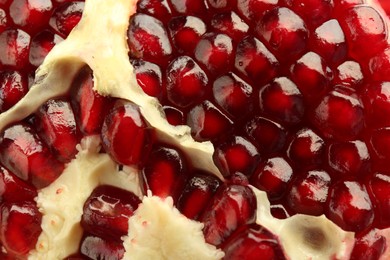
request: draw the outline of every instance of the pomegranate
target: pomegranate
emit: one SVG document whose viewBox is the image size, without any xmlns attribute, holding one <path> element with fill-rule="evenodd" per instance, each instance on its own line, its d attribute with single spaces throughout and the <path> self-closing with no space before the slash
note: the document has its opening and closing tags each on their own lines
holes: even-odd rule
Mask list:
<svg viewBox="0 0 390 260">
<path fill-rule="evenodd" d="M 390 222 L 390 77 L 389 5 L 382 0 L 92 0 L 0 0 L 0 242 L 2 259 L 288 259 L 390 259 Z"/>
</svg>

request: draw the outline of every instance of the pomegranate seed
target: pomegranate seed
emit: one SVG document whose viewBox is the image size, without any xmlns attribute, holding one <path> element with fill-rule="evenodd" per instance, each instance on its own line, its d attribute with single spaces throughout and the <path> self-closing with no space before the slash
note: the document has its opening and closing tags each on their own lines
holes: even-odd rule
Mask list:
<svg viewBox="0 0 390 260">
<path fill-rule="evenodd" d="M 9 29 L 0 34 L 0 65 L 8 66 L 13 69 L 21 69 L 25 68 L 29 65 L 28 60 L 30 45 L 30 36 L 25 32 L 19 29 Z"/>
<path fill-rule="evenodd" d="M 185 119 L 184 121 L 184 116 L 183 112 L 176 108 L 169 106 L 164 106 L 163 109 L 164 112 L 167 120 L 170 124 L 176 126 L 180 125 L 184 125 Z"/>
<path fill-rule="evenodd" d="M 223 142 L 217 146 L 214 152 L 213 157 L 214 162 L 221 172 L 225 177 L 230 176 L 237 172 L 239 172 L 247 176 L 253 175 L 252 174 L 257 165 L 260 160 L 260 156 L 255 146 L 250 142 L 244 138 L 240 136 L 234 136 L 228 140 Z"/>
<path fill-rule="evenodd" d="M 50 26 L 61 36 L 66 38 L 75 26 L 77 25 L 81 18 L 84 8 L 84 2 L 80 1 L 73 1 L 69 2 L 65 2 L 57 7 L 54 12 L 50 20 Z"/>
<path fill-rule="evenodd" d="M 145 160 L 149 155 L 154 139 L 154 131 L 148 126 L 140 112 L 138 107 L 135 104 L 121 100 L 118 100 L 113 108 L 109 112 L 104 121 L 101 134 L 102 142 L 104 148 L 117 163 L 125 165 L 135 165 L 139 166 L 144 163 Z"/>
<path fill-rule="evenodd" d="M 367 146 L 363 141 L 357 140 L 358 141 L 342 142 L 336 142 L 329 145 L 327 153 L 328 161 L 329 166 L 335 171 L 336 171 L 338 176 L 356 176 L 359 174 L 365 174 L 370 168 L 370 157 Z"/>
<path fill-rule="evenodd" d="M 0 230 L 0 239 L 7 252 L 18 257 L 17 258 L 25 256 L 34 248 L 41 232 L 41 214 L 34 202 L 24 201 L 26 202 L 10 203 L 2 203 L 1 208 L 0 217 L 1 221 Z"/>
<path fill-rule="evenodd" d="M 240 185 L 229 185 L 225 186 L 221 186 L 204 211 L 199 220 L 205 225 L 203 231 L 206 242 L 216 246 L 218 246 L 232 234 L 240 226 L 254 223 L 256 215 L 256 200 L 255 195 L 249 187 Z"/>
<path fill-rule="evenodd" d="M 352 7 L 356 5 L 364 4 L 365 2 L 365 0 L 334 0 L 335 4 L 335 6 L 340 8 L 340 9 L 344 8 L 345 9 L 349 7 Z"/>
<path fill-rule="evenodd" d="M 232 41 L 238 42 L 246 35 L 249 29 L 249 26 L 234 12 L 225 12 L 223 13 L 219 13 L 214 15 L 211 21 L 211 25 L 216 31 L 227 35 L 231 38 L 234 40 Z"/>
<path fill-rule="evenodd" d="M 182 191 L 177 204 L 177 207 L 183 215 L 184 215 L 188 218 L 196 220 L 203 211 L 207 204 L 211 199 L 216 192 L 220 184 L 220 180 L 211 174 L 203 172 L 196 172 L 192 177 L 188 179 Z"/>
<path fill-rule="evenodd" d="M 300 174 L 298 178 L 293 181 L 290 189 L 287 193 L 287 202 L 291 209 L 298 213 L 319 216 L 323 214 L 324 210 L 325 203 L 328 195 L 328 191 L 331 183 L 331 179 L 328 173 L 324 171 L 311 170 L 302 174 Z"/>
<path fill-rule="evenodd" d="M 74 158 L 77 152 L 76 146 L 80 140 L 75 118 L 73 111 L 69 102 L 62 100 L 50 100 L 43 104 L 36 114 L 35 121 L 38 132 L 42 138 L 55 153 L 58 159 L 62 161 L 67 162 Z"/>
<path fill-rule="evenodd" d="M 64 169 L 64 165 L 55 159 L 48 149 L 43 143 L 31 126 L 24 123 L 20 123 L 10 127 L 5 130 L 0 138 L 0 162 L 7 168 L 23 180 L 29 180 L 37 188 L 42 188 L 52 183 L 56 179 L 57 179 Z"/>
<path fill-rule="evenodd" d="M 80 250 L 82 254 L 90 259 L 122 259 L 125 251 L 122 242 L 112 241 L 108 241 L 96 236 L 87 236 L 82 240 Z M 83 256 L 81 259 L 85 259 Z"/>
<path fill-rule="evenodd" d="M 151 16 L 143 14 L 137 14 L 131 18 L 128 34 L 128 44 L 130 49 L 130 53 L 136 58 L 141 58 L 147 60 L 145 61 L 158 62 L 164 60 L 170 55 L 172 54 L 172 47 L 169 40 L 167 32 L 162 22 Z"/>
<path fill-rule="evenodd" d="M 369 124 L 377 127 L 384 126 L 390 126 L 390 119 L 388 115 L 390 114 L 390 82 L 376 82 L 366 86 L 363 93 L 362 97 L 367 114 L 366 117 Z"/>
<path fill-rule="evenodd" d="M 171 0 L 172 7 L 176 10 L 176 12 L 183 14 L 196 15 L 202 15 L 206 13 L 207 13 L 207 9 L 206 2 L 205 0 Z"/>
<path fill-rule="evenodd" d="M 251 259 L 260 259 L 269 260 L 278 259 L 282 260 L 286 259 L 284 255 L 283 251 L 279 244 L 277 237 L 276 237 L 263 227 L 257 224 L 253 224 L 242 228 L 235 232 L 222 247 L 222 248 L 225 253 L 224 259 L 228 260 Z"/>
<path fill-rule="evenodd" d="M 139 199 L 134 193 L 111 186 L 104 185 L 96 188 L 89 197 L 85 203 L 83 209 L 83 213 L 81 223 L 85 230 L 92 234 L 105 238 L 120 240 L 120 237 L 128 233 L 128 218 L 131 217 L 141 201 Z"/>
<path fill-rule="evenodd" d="M 223 133 L 225 133 L 231 129 L 232 121 L 211 102 L 206 100 L 199 105 L 195 106 L 189 113 L 187 119 L 187 125 L 189 125 L 191 129 L 191 133 L 195 140 L 200 141 L 215 140 L 222 136 Z"/>
<path fill-rule="evenodd" d="M 0 74 L 0 112 L 6 111 L 14 105 L 21 99 L 23 98 L 28 91 L 28 81 L 26 76 L 21 73 L 17 71 L 2 71 Z"/>
<path fill-rule="evenodd" d="M 218 78 L 214 81 L 213 86 L 213 95 L 214 99 L 218 105 L 224 109 L 232 118 L 241 120 L 252 113 L 254 101 L 253 92 L 252 87 L 241 79 L 236 75 L 232 73 L 229 73 Z"/>
<path fill-rule="evenodd" d="M 306 166 L 317 165 L 321 163 L 325 147 L 325 143 L 323 139 L 310 129 L 305 128 L 300 130 L 296 133 L 287 150 L 287 154 L 291 161 L 298 167 Z"/>
<path fill-rule="evenodd" d="M 280 7 L 281 8 L 276 8 L 264 14 L 256 28 L 257 34 L 274 50 L 274 54 L 281 60 L 286 61 L 290 61 L 300 56 L 306 48 L 308 35 L 308 31 L 304 22 L 298 15 L 288 8 Z"/>
<path fill-rule="evenodd" d="M 195 49 L 195 58 L 202 64 L 212 73 L 220 73 L 227 72 L 230 68 L 233 63 L 233 43 L 231 38 L 225 34 L 210 33 L 206 33 L 198 43 Z"/>
<path fill-rule="evenodd" d="M 9 13 L 14 23 L 20 27 L 23 30 L 29 33 L 33 34 L 41 30 L 48 24 L 52 10 L 53 6 L 51 0 L 13 0 L 10 8 Z"/>
<path fill-rule="evenodd" d="M 293 169 L 290 165 L 284 158 L 280 157 L 275 157 L 267 160 L 259 165 L 251 178 L 251 184 L 261 190 L 266 191 L 269 198 L 272 201 L 279 199 L 284 195 L 288 186 L 292 179 L 293 173 Z"/>
<path fill-rule="evenodd" d="M 221 10 L 229 9 L 231 5 L 232 6 L 236 6 L 237 2 L 237 0 L 208 0 L 209 6 L 210 7 Z"/>
<path fill-rule="evenodd" d="M 276 122 L 263 117 L 255 117 L 247 123 L 246 128 L 246 132 L 250 138 L 258 147 L 260 152 L 265 151 L 271 154 L 275 153 L 281 150 L 285 144 L 287 136 L 287 131 L 281 125 Z"/>
<path fill-rule="evenodd" d="M 390 46 L 383 51 L 384 52 L 379 52 L 378 54 L 374 56 L 370 59 L 368 64 L 369 66 L 369 71 L 372 76 L 372 79 L 378 81 L 390 81 Z"/>
<path fill-rule="evenodd" d="M 268 83 L 269 81 L 277 75 L 279 64 L 278 60 L 275 57 L 264 45 L 261 41 L 251 36 L 247 36 L 238 44 L 236 52 L 235 63 L 235 68 L 249 78 L 258 84 Z"/>
<path fill-rule="evenodd" d="M 314 51 L 322 56 L 325 60 L 331 64 L 337 64 L 341 62 L 346 58 L 347 54 L 347 45 L 344 33 L 339 23 L 335 18 L 324 23 L 315 30 L 312 39 L 312 47 Z"/>
<path fill-rule="evenodd" d="M 334 81 L 333 79 L 334 84 L 338 85 L 342 85 L 348 87 L 356 89 L 361 85 L 364 79 L 364 77 L 360 67 L 359 63 L 352 61 L 346 61 L 337 67 L 337 72 L 336 70 Z"/>
<path fill-rule="evenodd" d="M 375 222 L 376 220 L 377 227 L 383 228 L 387 228 L 390 223 L 390 205 L 388 195 L 390 192 L 390 176 L 380 173 L 375 173 L 369 178 L 367 187 L 372 196 L 373 201 L 375 202 L 376 208 L 376 217 Z"/>
<path fill-rule="evenodd" d="M 334 5 L 332 0 L 285 0 L 289 8 L 290 8 L 302 17 L 306 22 L 308 26 L 314 28 L 321 24 L 330 18 Z"/>
<path fill-rule="evenodd" d="M 326 216 L 343 229 L 347 231 L 351 231 L 355 232 L 364 230 L 372 224 L 374 217 L 374 209 L 366 189 L 364 186 L 355 181 L 340 181 L 331 187 L 329 193 L 325 209 Z"/>
<path fill-rule="evenodd" d="M 180 56 L 172 62 L 169 66 L 167 70 L 167 97 L 170 102 L 177 106 L 184 108 L 194 104 L 198 102 L 202 99 L 206 92 L 208 88 L 208 78 L 206 74 L 193 59 L 187 56 Z"/>
<path fill-rule="evenodd" d="M 377 156 L 381 159 L 389 161 L 390 157 L 390 127 L 385 127 L 387 128 L 382 128 L 374 130 L 371 134 L 370 142 Z"/>
<path fill-rule="evenodd" d="M 162 146 L 155 146 L 149 156 L 142 171 L 144 180 L 145 190 L 151 190 L 154 195 L 164 198 L 170 196 L 176 200 L 187 176 L 187 163 L 183 154 L 178 150 L 170 147 Z"/>
<path fill-rule="evenodd" d="M 378 234 L 376 228 L 363 233 L 359 234 L 355 237 L 355 242 L 350 258 L 352 260 L 358 260 L 362 259 L 369 260 L 375 260 L 380 259 L 386 248 L 386 241 L 384 237 Z"/>
<path fill-rule="evenodd" d="M 238 10 L 242 15 L 243 16 L 250 21 L 257 21 L 267 12 L 276 7 L 277 1 L 261 0 L 237 0 L 237 6 Z"/>
<path fill-rule="evenodd" d="M 0 165 L 0 202 L 14 202 L 33 201 L 37 195 L 37 191 L 27 183 L 21 180 L 12 173 Z"/>
<path fill-rule="evenodd" d="M 9 21 L 7 17 L 7 13 L 1 8 L 0 7 L 0 34 L 4 31 L 6 30 L 9 25 Z M 1 7 L 1 4 L 0 6 Z"/>
<path fill-rule="evenodd" d="M 171 10 L 169 4 L 167 0 L 139 0 L 137 3 L 137 12 L 141 12 L 152 16 L 160 20 L 160 21 L 167 22 L 171 16 Z"/>
<path fill-rule="evenodd" d="M 76 118 L 77 124 L 81 132 L 87 135 L 99 134 L 105 117 L 110 106 L 111 98 L 102 96 L 95 91 L 94 90 L 93 78 L 91 68 L 85 67 L 78 74 L 73 82 L 72 89 L 73 92 L 71 98 L 72 107 L 74 111 Z"/>
<path fill-rule="evenodd" d="M 331 69 L 327 66 L 324 60 L 317 54 L 313 52 L 309 52 L 303 56 L 292 66 L 291 71 L 291 78 L 295 83 L 304 97 L 307 102 L 313 102 L 325 93 L 328 88 L 330 82 L 333 77 Z"/>
<path fill-rule="evenodd" d="M 364 128 L 364 110 L 362 102 L 352 89 L 337 87 L 326 95 L 315 109 L 311 119 L 313 123 L 325 137 L 338 139 L 341 140 L 349 140 L 358 136 Z"/>
<path fill-rule="evenodd" d="M 47 30 L 45 30 L 36 35 L 32 40 L 30 47 L 29 60 L 29 62 L 33 65 L 37 67 L 41 65 L 44 59 L 53 47 L 57 44 L 63 40 L 60 36 L 51 32 Z"/>
<path fill-rule="evenodd" d="M 292 216 L 292 214 L 285 208 L 287 207 L 281 204 L 274 204 L 270 206 L 270 210 L 273 217 L 279 219 L 286 219 Z"/>
<path fill-rule="evenodd" d="M 177 51 L 189 54 L 192 54 L 201 38 L 201 37 L 206 31 L 206 26 L 202 20 L 196 17 L 192 16 L 178 16 L 180 17 L 175 17 L 170 20 L 169 24 L 169 28 L 170 36 L 174 44 L 177 49 Z"/>
<path fill-rule="evenodd" d="M 148 62 L 140 60 L 133 60 L 132 63 L 134 70 L 136 74 L 137 83 L 147 95 L 158 98 L 162 98 L 162 76 L 161 69 L 155 64 Z"/>
<path fill-rule="evenodd" d="M 305 107 L 304 104 L 303 97 L 297 86 L 289 79 L 285 77 L 277 78 L 272 81 L 272 82 L 261 89 L 259 95 L 259 100 L 260 108 L 261 112 L 266 114 L 273 118 L 277 121 L 288 124 L 296 124 L 300 122 L 304 114 Z"/>
</svg>

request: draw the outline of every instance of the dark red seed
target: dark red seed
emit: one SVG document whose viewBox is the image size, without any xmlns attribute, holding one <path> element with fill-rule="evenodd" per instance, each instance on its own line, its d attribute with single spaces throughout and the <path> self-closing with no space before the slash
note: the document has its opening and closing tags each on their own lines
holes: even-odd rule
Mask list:
<svg viewBox="0 0 390 260">
<path fill-rule="evenodd" d="M 277 2 L 275 1 L 261 0 L 238 0 L 237 3 L 237 7 L 239 12 L 249 21 L 258 21 L 264 14 L 272 9 L 277 6 Z"/>
<path fill-rule="evenodd" d="M 132 60 L 131 62 L 134 68 L 134 71 L 136 74 L 137 83 L 147 95 L 160 99 L 163 95 L 162 82 L 162 75 L 160 67 L 156 64 L 141 60 Z"/>
<path fill-rule="evenodd" d="M 41 219 L 42 217 L 35 203 L 27 201 L 23 202 L 13 203 L 4 203 L 1 207 L 0 217 L 1 221 L 0 230 L 0 238 L 3 245 L 9 254 L 17 256 L 15 258 L 26 257 L 30 250 L 34 249 L 41 231 Z"/>
<path fill-rule="evenodd" d="M 197 172 L 190 178 L 189 178 L 184 187 L 177 203 L 177 207 L 182 214 L 191 219 L 198 219 L 199 215 L 201 214 L 208 203 L 210 201 L 220 185 L 220 181 L 218 178 L 211 174 L 203 172 Z"/>
<path fill-rule="evenodd" d="M 167 0 L 141 0 L 137 2 L 137 12 L 140 12 L 148 14 L 164 22 L 167 22 L 171 16 L 171 10 L 169 4 Z"/>
<path fill-rule="evenodd" d="M 173 9 L 177 12 L 181 14 L 198 15 L 203 15 L 207 13 L 207 10 L 206 1 L 202 0 L 171 0 L 171 2 Z"/>
<path fill-rule="evenodd" d="M 145 190 L 151 190 L 153 195 L 163 198 L 170 196 L 176 200 L 182 187 L 183 186 L 188 174 L 187 162 L 182 152 L 177 149 L 158 145 L 154 147 L 149 156 L 142 171 L 144 182 Z"/>
<path fill-rule="evenodd" d="M 29 56 L 29 60 L 31 64 L 37 67 L 41 65 L 44 59 L 54 46 L 63 40 L 60 36 L 51 32 L 51 31 L 46 30 L 41 32 L 34 36 L 31 43 Z"/>
<path fill-rule="evenodd" d="M 270 210 L 273 217 L 280 219 L 286 219 L 292 216 L 292 215 L 289 211 L 292 209 L 287 210 L 286 206 L 281 204 L 274 204 L 270 206 Z"/>
<path fill-rule="evenodd" d="M 360 259 L 369 260 L 376 260 L 381 259 L 382 255 L 386 249 L 386 240 L 383 236 L 379 235 L 377 229 L 373 229 L 366 232 L 361 233 L 357 234 L 355 238 L 355 243 L 349 260 L 362 260 Z"/>
<path fill-rule="evenodd" d="M 163 108 L 167 121 L 172 125 L 176 126 L 180 125 L 184 125 L 185 123 L 184 115 L 182 111 L 174 107 L 170 106 L 164 106 Z"/>
<path fill-rule="evenodd" d="M 20 123 L 7 128 L 0 137 L 0 162 L 7 168 L 23 180 L 28 180 L 37 188 L 42 188 L 50 184 L 60 176 L 64 168 L 64 165 L 58 161 L 51 153 L 46 145 L 42 141 L 32 127 L 24 123 Z"/>
<path fill-rule="evenodd" d="M 285 77 L 279 77 L 281 78 L 276 78 L 269 84 L 265 86 L 260 90 L 259 95 L 259 99 L 260 111 L 266 115 L 274 119 L 279 122 L 289 124 L 295 124 L 299 123 L 302 119 L 304 115 L 305 109 L 304 103 L 303 96 L 296 85 L 289 79 Z"/>
<path fill-rule="evenodd" d="M 125 251 L 122 242 L 112 241 L 103 239 L 99 237 L 89 235 L 82 240 L 80 248 L 80 252 L 89 259 L 122 259 L 124 255 Z M 85 258 L 80 258 L 83 259 Z"/>
<path fill-rule="evenodd" d="M 390 82 L 374 82 L 365 86 L 362 96 L 366 112 L 366 118 L 369 124 L 378 127 L 390 126 Z"/>
<path fill-rule="evenodd" d="M 275 157 L 267 160 L 259 165 L 250 180 L 250 183 L 259 189 L 267 192 L 268 197 L 272 201 L 279 199 L 286 193 L 286 190 L 293 177 L 293 169 L 290 165 L 284 158 L 280 157 Z"/>
<path fill-rule="evenodd" d="M 233 6 L 236 6 L 237 2 L 237 0 L 208 0 L 207 2 L 209 3 L 209 7 L 217 9 L 221 10 L 230 9 L 232 5 Z"/>
<path fill-rule="evenodd" d="M 380 81 L 390 81 L 390 47 L 388 47 L 382 52 L 380 52 L 376 55 L 370 58 L 369 63 L 368 62 L 369 67 L 369 71 L 371 75 L 373 80 Z"/>
<path fill-rule="evenodd" d="M 298 178 L 293 181 L 290 189 L 287 193 L 287 202 L 289 207 L 298 213 L 311 215 L 314 216 L 321 216 L 324 212 L 324 208 L 325 204 L 328 194 L 329 188 L 331 184 L 331 179 L 328 173 L 324 171 L 316 170 L 312 170 L 307 172 L 301 173 Z"/>
<path fill-rule="evenodd" d="M 218 32 L 223 33 L 227 35 L 235 41 L 236 43 L 240 41 L 247 33 L 249 29 L 249 27 L 235 12 L 229 11 L 231 12 L 227 12 L 219 13 L 215 14 L 211 20 L 211 26 Z"/>
<path fill-rule="evenodd" d="M 247 176 L 251 176 L 253 172 L 260 160 L 260 156 L 258 151 L 256 147 L 250 142 L 244 138 L 240 136 L 234 136 L 228 140 L 223 142 L 217 146 L 214 152 L 213 157 L 214 162 L 221 172 L 225 177 L 231 176 L 235 173 L 239 172 Z"/>
<path fill-rule="evenodd" d="M 243 225 L 251 224 L 255 222 L 256 214 L 256 197 L 252 190 L 248 186 L 236 185 L 229 185 L 225 186 L 221 186 L 206 208 L 199 220 L 204 224 L 203 232 L 205 237 L 206 242 L 216 246 L 219 246 L 224 241 L 238 228 Z"/>
<path fill-rule="evenodd" d="M 312 28 L 314 28 L 326 21 L 331 17 L 334 5 L 332 0 L 285 0 L 288 6 L 305 20 L 307 25 Z"/>
<path fill-rule="evenodd" d="M 356 181 L 340 181 L 331 187 L 325 209 L 326 216 L 344 230 L 356 232 L 364 230 L 372 224 L 375 216 L 373 206 L 369 196 L 365 187 Z"/>
<path fill-rule="evenodd" d="M 206 74 L 193 59 L 188 56 L 181 56 L 171 62 L 171 63 L 167 69 L 167 94 L 168 100 L 177 106 L 182 107 L 187 107 L 191 105 L 195 104 L 201 100 L 205 94 L 208 88 L 208 78 Z"/>
<path fill-rule="evenodd" d="M 57 33 L 66 38 L 72 30 L 78 23 L 81 19 L 84 8 L 84 2 L 80 1 L 73 1 L 69 2 L 65 2 L 57 7 L 54 12 L 50 20 L 50 25 Z"/>
<path fill-rule="evenodd" d="M 8 19 L 7 14 L 5 10 L 1 8 L 1 4 L 0 7 L 0 34 L 4 31 L 6 30 L 9 25 L 9 17 Z"/>
<path fill-rule="evenodd" d="M 133 214 L 141 202 L 137 196 L 131 192 L 112 186 L 102 185 L 95 189 L 84 204 L 81 224 L 86 231 L 90 233 L 107 239 L 120 240 L 120 237 L 128 233 L 128 220 Z"/>
<path fill-rule="evenodd" d="M 382 228 L 388 228 L 390 225 L 390 202 L 388 198 L 390 191 L 390 176 L 385 174 L 380 173 L 376 173 L 371 175 L 368 181 L 367 188 L 371 195 L 372 195 L 372 199 L 375 203 L 376 207 L 376 212 L 375 216 L 376 216 L 375 222 L 377 227 Z"/>
<path fill-rule="evenodd" d="M 133 165 L 139 166 L 143 164 L 148 157 L 154 141 L 154 134 L 153 129 L 149 127 L 140 112 L 138 106 L 130 102 L 122 100 L 118 100 L 108 114 L 104 120 L 101 133 L 102 143 L 103 147 L 117 163 L 130 166 Z"/>
<path fill-rule="evenodd" d="M 0 74 L 0 112 L 6 111 L 17 103 L 28 91 L 28 79 L 24 74 L 17 71 L 1 71 Z"/>
<path fill-rule="evenodd" d="M 352 61 L 346 61 L 337 67 L 337 69 L 335 72 L 335 76 L 333 82 L 336 85 L 340 85 L 356 89 L 358 89 L 362 83 L 364 79 L 364 77 L 360 66 L 358 62 Z"/>
<path fill-rule="evenodd" d="M 19 29 L 9 29 L 0 34 L 0 65 L 6 66 L 17 70 L 26 68 L 29 64 L 29 58 L 28 60 L 30 45 L 30 35 L 23 31 Z"/>
<path fill-rule="evenodd" d="M 191 129 L 191 133 L 195 140 L 200 141 L 216 140 L 224 134 L 231 129 L 232 121 L 221 111 L 213 104 L 207 100 L 196 106 L 188 113 L 187 120 L 187 125 L 189 125 Z"/>
<path fill-rule="evenodd" d="M 388 161 L 390 158 L 390 127 L 384 127 L 386 128 L 381 128 L 373 130 L 370 137 L 370 143 L 376 154 L 380 159 Z"/>
<path fill-rule="evenodd" d="M 286 259 L 277 237 L 275 236 L 263 227 L 257 224 L 253 224 L 242 228 L 235 232 L 222 247 L 223 252 L 224 251 L 225 255 L 223 259 L 230 260 L 236 260 L 245 259 L 252 260 L 256 259 L 269 260 L 273 260 L 275 259 L 282 260 Z"/>
</svg>

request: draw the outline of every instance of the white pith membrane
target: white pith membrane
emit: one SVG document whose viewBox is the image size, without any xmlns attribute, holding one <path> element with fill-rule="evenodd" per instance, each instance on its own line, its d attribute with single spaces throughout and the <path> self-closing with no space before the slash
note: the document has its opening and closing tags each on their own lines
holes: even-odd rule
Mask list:
<svg viewBox="0 0 390 260">
<path fill-rule="evenodd" d="M 176 210 L 170 198 L 163 200 L 150 194 L 142 198 L 138 170 L 129 167 L 119 170 L 117 164 L 106 154 L 99 154 L 99 140 L 96 136 L 82 139 L 77 157 L 69 164 L 59 179 L 39 192 L 37 199 L 38 206 L 43 215 L 42 227 L 43 231 L 39 238 L 36 249 L 30 252 L 29 259 L 62 259 L 78 251 L 83 231 L 80 222 L 84 203 L 96 186 L 108 184 L 132 191 L 142 199 L 142 203 L 129 221 L 129 235 L 124 237 L 125 259 L 219 259 L 223 257 L 223 252 L 204 242 L 201 223 L 187 219 Z M 186 154 L 195 168 L 206 170 L 223 179 L 212 159 L 214 148 L 210 142 L 198 143 L 192 139 L 189 127 L 185 126 L 172 127 L 164 118 L 157 100 L 146 95 L 137 84 L 132 67 L 129 61 L 126 34 L 130 17 L 135 11 L 136 0 L 87 0 L 82 19 L 66 40 L 56 46 L 49 54 L 37 72 L 36 82 L 27 95 L 15 106 L 0 116 L 0 131 L 11 123 L 21 120 L 33 113 L 47 100 L 61 96 L 68 92 L 75 75 L 86 63 L 93 71 L 95 89 L 101 94 L 130 100 L 139 106 L 144 117 L 157 131 L 159 140 L 176 146 Z M 354 242 L 354 233 L 345 232 L 324 216 L 316 217 L 299 214 L 285 220 L 274 219 L 270 212 L 270 204 L 265 193 L 253 188 L 257 198 L 257 223 L 263 226 L 276 235 L 287 257 L 291 259 L 348 259 Z M 387 260 L 390 256 L 388 249 L 382 258 Z M 383 234 L 388 234 L 389 230 L 384 230 Z"/>
</svg>

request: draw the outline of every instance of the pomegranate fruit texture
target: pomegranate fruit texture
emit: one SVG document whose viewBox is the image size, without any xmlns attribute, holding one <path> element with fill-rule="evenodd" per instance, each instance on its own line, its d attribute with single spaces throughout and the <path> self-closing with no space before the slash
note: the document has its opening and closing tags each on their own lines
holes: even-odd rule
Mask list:
<svg viewBox="0 0 390 260">
<path fill-rule="evenodd" d="M 85 259 L 176 260 L 189 259 L 360 260 L 390 260 L 390 75 L 389 6 L 386 1 L 366 0 L 103 0 L 0 0 L 0 259 L 67 260 Z"/>
</svg>

